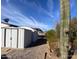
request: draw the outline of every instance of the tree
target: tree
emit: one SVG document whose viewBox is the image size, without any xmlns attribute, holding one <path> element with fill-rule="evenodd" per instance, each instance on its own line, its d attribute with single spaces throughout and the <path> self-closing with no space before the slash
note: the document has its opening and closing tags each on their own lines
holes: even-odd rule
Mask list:
<svg viewBox="0 0 79 59">
<path fill-rule="evenodd" d="M 56 35 L 56 31 L 54 30 L 50 30 L 46 32 L 46 36 L 49 42 L 53 42 L 56 41 L 57 36 Z"/>
</svg>

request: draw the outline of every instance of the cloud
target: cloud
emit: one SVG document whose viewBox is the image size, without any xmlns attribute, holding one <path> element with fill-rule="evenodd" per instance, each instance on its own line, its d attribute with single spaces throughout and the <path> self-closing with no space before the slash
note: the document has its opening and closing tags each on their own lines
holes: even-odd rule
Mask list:
<svg viewBox="0 0 79 59">
<path fill-rule="evenodd" d="M 20 23 L 21 25 L 21 23 L 25 23 L 26 21 L 23 19 L 27 19 L 25 16 L 21 15 L 18 11 L 14 11 L 15 9 L 13 7 L 14 10 L 9 9 L 2 6 L 1 8 L 2 10 L 2 16 L 7 17 L 5 18 L 10 18 L 10 23 L 12 20 L 16 20 L 15 21 Z M 21 22 L 21 21 L 22 21 L 23 22 Z"/>
<path fill-rule="evenodd" d="M 36 27 L 40 28 L 44 30 L 48 30 L 49 29 L 49 25 L 47 25 L 41 22 L 37 22 L 35 18 L 31 16 L 32 17 L 30 17 L 35 24 L 34 23 L 35 27 Z"/>
<path fill-rule="evenodd" d="M 53 12 L 53 0 L 48 0 L 47 3 L 48 10 L 51 15 Z"/>
<path fill-rule="evenodd" d="M 48 11 L 39 5 L 38 7 L 40 11 L 45 13 L 46 14 L 50 17 L 53 18 L 55 16 L 51 15 L 54 13 L 52 13 L 53 11 L 51 7 L 50 9 L 52 10 Z"/>
<path fill-rule="evenodd" d="M 14 23 L 17 22 L 15 23 L 21 26 L 26 26 L 35 27 L 39 28 L 38 27 L 42 29 L 47 30 L 49 29 L 49 26 L 43 23 L 36 21 L 36 19 L 35 18 L 31 16 L 30 18 L 24 15 L 18 10 L 16 8 L 12 8 L 12 5 L 10 8 L 10 6 L 7 8 L 3 6 L 1 7 L 2 11 L 2 14 L 0 15 L 10 19 L 10 23 L 16 24 Z M 14 22 L 13 23 L 13 21 L 14 21 Z"/>
<path fill-rule="evenodd" d="M 47 15 L 52 18 L 53 18 L 53 16 L 51 12 L 53 12 L 53 10 L 50 10 L 50 12 L 43 8 L 38 1 L 36 2 L 34 1 L 30 2 L 26 0 L 25 2 L 21 2 L 24 4 L 34 9 L 36 9 L 36 11 L 40 12 L 38 13 L 43 13 Z M 50 9 L 54 9 L 52 7 L 52 3 Z M 38 3 L 37 4 L 37 2 L 38 2 Z"/>
</svg>

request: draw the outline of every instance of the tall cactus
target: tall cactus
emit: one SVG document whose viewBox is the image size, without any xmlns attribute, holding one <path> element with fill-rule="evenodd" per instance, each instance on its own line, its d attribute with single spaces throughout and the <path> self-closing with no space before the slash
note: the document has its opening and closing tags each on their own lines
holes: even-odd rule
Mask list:
<svg viewBox="0 0 79 59">
<path fill-rule="evenodd" d="M 69 40 L 68 35 L 67 33 L 69 29 L 69 25 L 70 13 L 69 0 L 60 0 L 60 10 L 61 14 L 60 12 L 61 16 L 60 27 L 60 51 L 61 55 L 60 59 L 67 59 L 68 55 L 68 47 L 67 49 L 68 43 L 68 38 Z"/>
</svg>

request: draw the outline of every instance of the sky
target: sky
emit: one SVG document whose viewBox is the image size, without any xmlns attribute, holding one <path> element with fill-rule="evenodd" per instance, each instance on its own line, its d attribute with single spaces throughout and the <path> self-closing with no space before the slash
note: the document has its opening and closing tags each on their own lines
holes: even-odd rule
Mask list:
<svg viewBox="0 0 79 59">
<path fill-rule="evenodd" d="M 55 29 L 56 25 L 60 20 L 60 5 L 59 1 L 61 0 L 1 0 L 1 21 L 3 21 L 3 19 L 8 18 L 9 18 L 9 23 L 12 24 L 13 24 L 21 26 L 27 26 L 31 27 L 40 28 L 45 31 L 52 29 Z M 76 0 L 70 0 L 70 4 L 71 14 L 72 19 L 74 17 L 76 17 L 77 11 L 76 12 L 77 9 L 76 4 Z"/>
</svg>

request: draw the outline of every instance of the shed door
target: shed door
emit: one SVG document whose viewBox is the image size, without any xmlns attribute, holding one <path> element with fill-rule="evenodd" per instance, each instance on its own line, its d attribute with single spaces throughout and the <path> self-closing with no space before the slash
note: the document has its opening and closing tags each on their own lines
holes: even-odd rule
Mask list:
<svg viewBox="0 0 79 59">
<path fill-rule="evenodd" d="M 17 42 L 18 44 L 17 39 L 17 29 L 12 29 L 12 48 L 17 48 Z"/>
<path fill-rule="evenodd" d="M 11 47 L 12 44 L 11 43 L 12 39 L 11 34 L 11 29 L 6 29 L 6 47 Z"/>
</svg>

